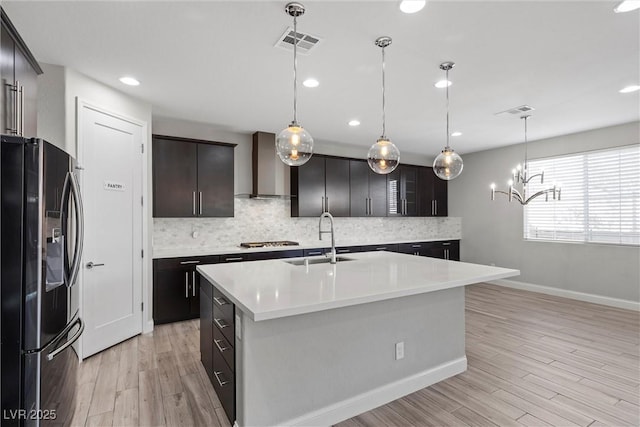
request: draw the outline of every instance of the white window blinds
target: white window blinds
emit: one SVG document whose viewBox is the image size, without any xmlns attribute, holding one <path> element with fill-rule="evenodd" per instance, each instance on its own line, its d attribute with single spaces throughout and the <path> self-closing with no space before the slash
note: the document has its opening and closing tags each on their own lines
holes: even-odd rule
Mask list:
<svg viewBox="0 0 640 427">
<path fill-rule="evenodd" d="M 544 184 L 540 184 L 539 179 L 534 179 L 527 187 L 527 194 L 533 194 L 556 183 L 561 186 L 561 201 L 545 202 L 544 196 L 534 200 L 524 208 L 524 239 L 551 240 L 640 245 L 640 144 L 611 149 L 529 161 L 529 176 L 544 171 Z"/>
</svg>

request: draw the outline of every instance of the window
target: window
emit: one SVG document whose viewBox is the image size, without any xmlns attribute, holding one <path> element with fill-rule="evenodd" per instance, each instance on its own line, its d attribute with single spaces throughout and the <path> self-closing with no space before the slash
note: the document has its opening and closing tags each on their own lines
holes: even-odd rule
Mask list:
<svg viewBox="0 0 640 427">
<path fill-rule="evenodd" d="M 561 185 L 561 200 L 545 202 L 544 195 L 534 200 L 524 208 L 524 239 L 640 245 L 640 144 L 611 149 L 529 161 L 529 170 L 530 176 L 544 171 L 544 184 L 540 184 L 540 179 L 533 179 L 527 187 L 527 193 L 532 194 L 555 183 Z"/>
</svg>

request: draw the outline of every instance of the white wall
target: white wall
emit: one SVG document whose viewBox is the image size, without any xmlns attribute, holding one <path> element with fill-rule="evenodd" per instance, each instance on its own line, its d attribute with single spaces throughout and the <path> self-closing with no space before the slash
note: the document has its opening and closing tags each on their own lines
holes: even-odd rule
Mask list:
<svg viewBox="0 0 640 427">
<path fill-rule="evenodd" d="M 517 269 L 522 272 L 517 281 L 577 293 L 636 302 L 640 301 L 640 248 L 627 246 L 550 242 L 524 241 L 523 236 L 523 208 L 515 202 L 509 204 L 505 197 L 497 194 L 495 202 L 490 200 L 490 183 L 506 182 L 514 165 L 521 163 L 524 156 L 523 143 L 506 147 L 464 155 L 465 166 L 462 175 L 449 183 L 449 215 L 462 217 L 462 229 L 461 252 L 463 261 L 490 264 Z M 537 158 L 639 143 L 640 122 L 627 124 L 537 141 L 529 143 L 529 158 Z"/>
<path fill-rule="evenodd" d="M 125 93 L 103 84 L 67 67 L 49 64 L 41 64 L 44 72 L 38 79 L 38 135 L 63 149 L 77 159 L 77 118 L 76 103 L 79 98 L 113 113 L 147 123 L 146 148 L 148 168 L 146 178 L 146 188 L 143 188 L 143 194 L 150 194 L 151 170 L 151 132 L 152 109 L 151 105 Z M 143 270 L 143 296 L 146 307 L 151 307 L 150 298 L 152 294 L 151 266 L 153 261 L 150 256 L 145 259 Z M 144 234 L 143 246 L 147 254 L 151 254 L 152 235 L 150 231 L 152 224 L 151 210 L 145 206 Z M 151 311 L 147 309 L 145 313 L 145 326 L 148 330 L 152 318 Z"/>
<path fill-rule="evenodd" d="M 66 111 L 64 107 L 65 91 L 65 68 L 60 66 L 42 63 L 40 63 L 43 73 L 37 78 L 38 86 L 37 121 L 38 119 L 37 136 L 44 139 L 71 154 L 75 156 L 75 146 L 71 147 L 66 146 L 65 126 L 66 120 Z"/>
</svg>

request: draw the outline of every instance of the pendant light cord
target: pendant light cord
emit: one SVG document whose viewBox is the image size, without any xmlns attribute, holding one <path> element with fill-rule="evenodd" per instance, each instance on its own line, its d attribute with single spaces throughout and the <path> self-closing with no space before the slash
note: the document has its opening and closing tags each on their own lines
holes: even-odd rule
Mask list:
<svg viewBox="0 0 640 427">
<path fill-rule="evenodd" d="M 386 48 L 382 47 L 382 134 L 381 138 L 386 140 L 386 124 L 385 103 L 386 99 L 385 98 L 385 49 Z"/>
<path fill-rule="evenodd" d="M 450 134 L 449 127 L 449 87 L 450 85 L 448 76 L 449 72 L 449 68 L 446 71 L 446 130 L 447 134 L 446 139 L 446 146 L 445 150 L 449 151 L 450 150 L 449 141 Z"/>
<path fill-rule="evenodd" d="M 529 117 L 528 115 L 522 117 L 524 120 L 525 140 L 525 156 L 523 172 L 526 181 L 527 175 L 528 152 L 528 147 L 527 126 L 527 121 Z"/>
<path fill-rule="evenodd" d="M 293 107 L 293 125 L 297 126 L 297 18 L 294 14 L 293 20 L 294 26 L 294 45 L 293 43 L 294 60 L 293 75 L 294 73 L 293 90 L 294 94 Z"/>
</svg>

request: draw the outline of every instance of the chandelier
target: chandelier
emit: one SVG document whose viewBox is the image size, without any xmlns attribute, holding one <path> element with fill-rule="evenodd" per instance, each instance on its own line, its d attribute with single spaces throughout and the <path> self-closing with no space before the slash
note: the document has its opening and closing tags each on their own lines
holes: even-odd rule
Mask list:
<svg viewBox="0 0 640 427">
<path fill-rule="evenodd" d="M 520 118 L 524 120 L 525 146 L 525 159 L 522 165 L 518 164 L 512 171 L 512 178 L 508 182 L 508 191 L 496 190 L 496 183 L 491 183 L 491 200 L 495 200 L 495 194 L 498 193 L 508 196 L 509 202 L 516 200 L 522 205 L 526 205 L 536 198 L 543 195 L 545 196 L 545 201 L 549 201 L 549 194 L 552 195 L 553 200 L 560 200 L 561 194 L 561 188 L 555 185 L 541 190 L 531 195 L 527 196 L 527 185 L 535 178 L 540 177 L 540 184 L 544 184 L 544 171 L 533 175 L 529 175 L 527 152 L 527 121 L 530 115 L 525 115 Z M 514 184 L 521 184 L 521 191 L 514 188 Z"/>
</svg>

